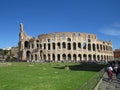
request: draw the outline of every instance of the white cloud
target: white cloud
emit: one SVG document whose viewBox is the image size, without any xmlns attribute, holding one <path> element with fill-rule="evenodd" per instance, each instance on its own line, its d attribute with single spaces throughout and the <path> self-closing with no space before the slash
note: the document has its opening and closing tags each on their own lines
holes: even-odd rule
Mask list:
<svg viewBox="0 0 120 90">
<path fill-rule="evenodd" d="M 120 23 L 113 23 L 112 26 L 118 28 L 120 28 Z"/>
<path fill-rule="evenodd" d="M 107 28 L 100 29 L 100 32 L 107 35 L 116 36 L 120 36 L 120 23 L 115 23 L 111 24 L 111 26 Z"/>
<path fill-rule="evenodd" d="M 120 30 L 119 30 L 112 28 L 108 28 L 100 30 L 101 33 L 108 35 L 115 36 L 119 36 L 120 34 Z"/>
</svg>

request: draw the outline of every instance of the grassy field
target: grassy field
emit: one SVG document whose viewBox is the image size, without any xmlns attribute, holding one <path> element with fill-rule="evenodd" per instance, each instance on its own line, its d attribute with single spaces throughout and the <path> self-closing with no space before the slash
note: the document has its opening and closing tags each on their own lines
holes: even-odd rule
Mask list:
<svg viewBox="0 0 120 90">
<path fill-rule="evenodd" d="M 103 65 L 98 65 L 94 64 L 90 65 L 86 64 L 85 65 L 81 65 L 73 63 L 27 63 L 23 62 L 25 63 L 12 63 L 7 66 L 8 65 L 0 65 L 0 90 L 75 90 L 83 84 L 92 77 L 101 69 L 105 66 Z M 69 70 L 65 69 L 65 65 L 67 65 L 69 66 Z"/>
</svg>

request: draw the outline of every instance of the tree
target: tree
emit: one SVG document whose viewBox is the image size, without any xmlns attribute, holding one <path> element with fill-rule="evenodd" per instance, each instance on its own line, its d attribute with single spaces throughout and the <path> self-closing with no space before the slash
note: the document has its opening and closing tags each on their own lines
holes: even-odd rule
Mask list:
<svg viewBox="0 0 120 90">
<path fill-rule="evenodd" d="M 0 49 L 0 55 L 4 54 L 3 53 L 3 49 Z"/>
<path fill-rule="evenodd" d="M 0 54 L 4 60 L 5 59 L 5 55 L 6 57 L 9 53 L 9 50 L 6 50 L 0 49 Z"/>
</svg>

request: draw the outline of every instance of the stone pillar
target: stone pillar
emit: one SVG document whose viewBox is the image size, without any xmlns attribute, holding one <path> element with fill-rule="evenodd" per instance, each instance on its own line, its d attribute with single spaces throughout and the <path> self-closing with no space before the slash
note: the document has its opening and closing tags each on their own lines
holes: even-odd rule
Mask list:
<svg viewBox="0 0 120 90">
<path fill-rule="evenodd" d="M 33 54 L 33 61 L 35 61 L 35 54 Z"/>
<path fill-rule="evenodd" d="M 66 55 L 66 61 L 68 61 L 68 52 Z"/>
<path fill-rule="evenodd" d="M 88 54 L 86 54 L 86 61 L 88 61 Z"/>
<path fill-rule="evenodd" d="M 88 42 L 86 42 L 86 49 L 85 49 L 87 53 L 88 51 Z"/>
<path fill-rule="evenodd" d="M 36 40 L 34 40 L 34 47 L 36 50 L 37 47 Z"/>
<path fill-rule="evenodd" d="M 97 44 L 95 42 L 95 52 L 98 52 L 97 48 Z"/>
<path fill-rule="evenodd" d="M 73 42 L 69 43 L 71 44 L 71 49 L 73 52 Z"/>
<path fill-rule="evenodd" d="M 42 60 L 40 58 L 40 52 L 38 52 L 38 60 Z"/>
<path fill-rule="evenodd" d="M 50 43 L 50 50 L 52 51 L 53 50 L 52 43 Z"/>
<path fill-rule="evenodd" d="M 24 24 L 20 23 L 20 31 L 23 32 L 24 30 L 23 25 Z"/>
<path fill-rule="evenodd" d="M 55 56 L 55 61 L 58 61 L 58 58 L 56 53 Z"/>
<path fill-rule="evenodd" d="M 71 61 L 73 61 L 73 54 L 71 54 Z"/>
<path fill-rule="evenodd" d="M 31 62 L 31 54 L 30 52 L 29 59 Z"/>
<path fill-rule="evenodd" d="M 22 60 L 26 60 L 26 51 L 23 50 L 22 53 Z"/>
<path fill-rule="evenodd" d="M 93 54 L 91 54 L 91 61 L 93 61 Z"/>
<path fill-rule="evenodd" d="M 24 48 L 24 41 L 22 41 L 20 42 L 21 46 L 20 44 L 20 50 L 23 50 Z"/>
<path fill-rule="evenodd" d="M 60 61 L 63 61 L 62 56 L 62 54 L 60 54 Z"/>
<path fill-rule="evenodd" d="M 50 52 L 50 61 L 53 61 L 52 54 Z"/>
<path fill-rule="evenodd" d="M 91 45 L 91 51 L 93 51 L 93 49 L 92 44 L 94 43 L 90 43 Z"/>
<path fill-rule="evenodd" d="M 48 43 L 46 43 L 46 50 L 48 50 Z"/>
<path fill-rule="evenodd" d="M 76 53 L 76 58 L 77 62 L 81 60 L 78 60 L 81 58 L 78 58 L 78 53 Z"/>
<path fill-rule="evenodd" d="M 48 54 L 46 52 L 46 59 L 48 62 Z"/>
<path fill-rule="evenodd" d="M 98 61 L 98 54 L 96 54 L 96 61 Z"/>
<path fill-rule="evenodd" d="M 66 45 L 66 48 L 65 48 L 67 52 L 67 47 L 68 43 L 66 42 L 65 41 Z"/>
<path fill-rule="evenodd" d="M 76 49 L 78 52 L 78 42 L 76 42 Z"/>
<path fill-rule="evenodd" d="M 83 62 L 83 54 L 81 52 L 81 59 Z"/>
</svg>

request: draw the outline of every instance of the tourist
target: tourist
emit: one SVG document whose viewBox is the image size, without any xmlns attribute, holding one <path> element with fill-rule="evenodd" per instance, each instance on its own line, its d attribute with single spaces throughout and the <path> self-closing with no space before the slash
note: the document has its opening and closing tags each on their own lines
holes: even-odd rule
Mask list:
<svg viewBox="0 0 120 90">
<path fill-rule="evenodd" d="M 107 68 L 108 80 L 111 82 L 113 78 L 113 70 L 112 66 L 110 66 Z"/>
<path fill-rule="evenodd" d="M 116 72 L 117 79 L 119 79 L 120 81 L 120 65 L 117 69 L 117 74 Z"/>
<path fill-rule="evenodd" d="M 113 71 L 116 76 L 117 79 L 117 71 L 118 67 L 116 63 L 113 68 Z"/>
</svg>

